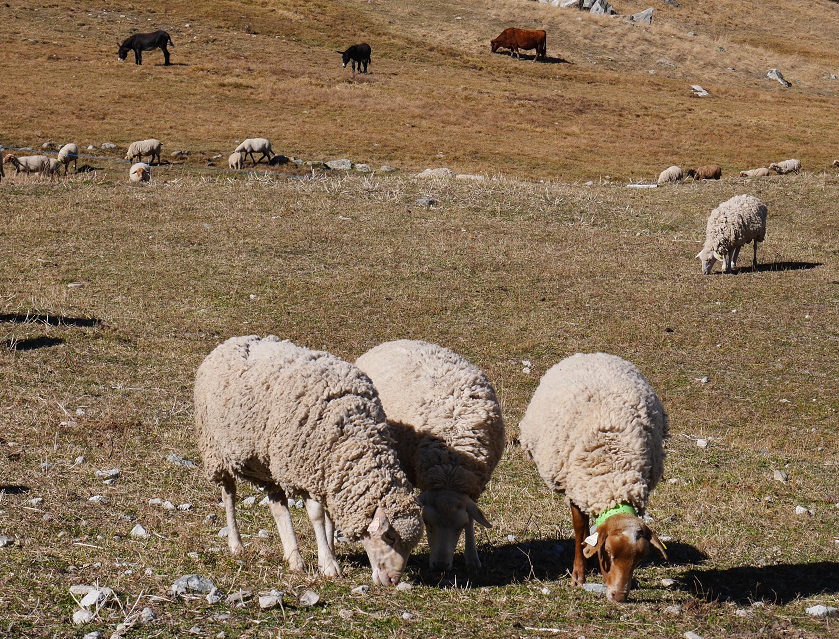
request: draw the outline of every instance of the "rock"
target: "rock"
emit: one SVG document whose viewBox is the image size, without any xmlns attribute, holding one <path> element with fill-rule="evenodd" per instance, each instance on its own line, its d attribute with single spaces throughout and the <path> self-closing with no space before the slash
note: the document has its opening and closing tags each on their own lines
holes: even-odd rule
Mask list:
<svg viewBox="0 0 839 639">
<path fill-rule="evenodd" d="M 696 440 L 696 444 L 698 448 L 704 449 L 708 447 L 708 441 L 709 440 L 700 438 Z"/>
<path fill-rule="evenodd" d="M 777 81 L 785 87 L 788 88 L 792 86 L 791 83 L 786 80 L 778 69 L 774 68 L 767 71 L 767 78 L 773 79 Z"/>
<path fill-rule="evenodd" d="M 836 617 L 839 613 L 836 608 L 819 604 L 806 609 L 806 613 L 812 616 L 824 618 L 829 617 Z"/>
<path fill-rule="evenodd" d="M 220 601 L 224 594 L 222 590 L 214 588 L 206 595 L 206 599 L 210 605 L 214 605 Z"/>
<path fill-rule="evenodd" d="M 796 506 L 795 509 L 795 514 L 798 516 L 802 516 L 806 515 L 811 516 L 813 515 L 813 511 L 806 508 L 802 506 Z"/>
<path fill-rule="evenodd" d="M 562 8 L 580 7 L 579 6 L 579 0 L 562 0 L 559 5 Z"/>
<path fill-rule="evenodd" d="M 81 609 L 75 612 L 72 617 L 72 620 L 75 625 L 82 625 L 88 623 L 93 620 L 95 614 L 87 610 Z"/>
<path fill-rule="evenodd" d="M 270 504 L 270 500 L 267 496 L 263 498 L 259 503 L 260 506 L 267 506 Z"/>
<path fill-rule="evenodd" d="M 671 605 L 664 608 L 664 613 L 671 616 L 678 616 L 682 610 L 680 606 L 676 605 Z"/>
<path fill-rule="evenodd" d="M 632 15 L 630 18 L 632 21 L 648 25 L 651 24 L 654 11 L 653 7 Z"/>
<path fill-rule="evenodd" d="M 80 607 L 88 609 L 101 603 L 104 603 L 114 595 L 113 589 L 108 588 L 94 589 L 89 590 L 82 598 L 79 603 Z"/>
<path fill-rule="evenodd" d="M 92 151 L 97 150 L 95 149 L 98 148 L 93 145 L 89 145 L 87 148 L 88 151 Z"/>
<path fill-rule="evenodd" d="M 0 534 L 0 548 L 6 547 L 10 546 L 14 544 L 15 538 L 4 534 Z"/>
<path fill-rule="evenodd" d="M 369 585 L 361 585 L 354 588 L 351 591 L 352 594 L 361 595 L 366 595 L 370 589 Z"/>
<path fill-rule="evenodd" d="M 607 590 L 605 584 L 595 583 L 585 583 L 583 587 L 586 591 L 599 594 L 605 594 Z"/>
<path fill-rule="evenodd" d="M 664 578 L 660 580 L 662 585 L 663 586 L 668 588 L 671 587 L 675 584 L 675 580 L 668 578 Z"/>
<path fill-rule="evenodd" d="M 83 636 L 83 639 L 102 639 L 103 634 L 99 631 L 94 631 L 89 633 L 88 633 Z"/>
<path fill-rule="evenodd" d="M 69 590 L 72 595 L 82 596 L 96 589 L 95 587 L 88 585 L 77 585 L 79 584 L 70 586 Z"/>
<path fill-rule="evenodd" d="M 268 594 L 259 596 L 258 602 L 260 609 L 271 609 L 276 607 L 281 604 L 284 593 L 276 590 L 271 590 Z"/>
<path fill-rule="evenodd" d="M 176 150 L 176 151 L 171 152 L 170 157 L 179 158 L 188 158 L 190 154 L 189 151 L 181 150 Z"/>
<path fill-rule="evenodd" d="M 406 621 L 409 620 L 413 619 L 414 615 L 411 613 L 406 611 L 402 613 L 401 618 Z"/>
<path fill-rule="evenodd" d="M 155 620 L 157 616 L 151 607 L 145 607 L 140 614 L 139 620 L 143 623 L 149 623 L 154 620 Z"/>
<path fill-rule="evenodd" d="M 694 95 L 698 97 L 703 97 L 708 96 L 711 94 L 699 85 L 691 85 Z"/>
<path fill-rule="evenodd" d="M 546 587 L 542 587 L 540 590 L 541 594 L 545 595 L 549 595 L 551 594 L 551 590 L 550 589 Z"/>
<path fill-rule="evenodd" d="M 788 481 L 788 475 L 785 471 L 776 469 L 773 473 L 773 479 L 780 482 L 785 483 Z"/>
<path fill-rule="evenodd" d="M 266 529 L 260 529 L 257 533 L 256 537 L 263 539 L 270 539 L 270 532 Z"/>
<path fill-rule="evenodd" d="M 74 465 L 79 465 L 84 464 L 86 460 L 85 457 L 80 455 L 76 457 L 74 461 Z"/>
<path fill-rule="evenodd" d="M 115 468 L 108 470 L 99 470 L 95 471 L 95 477 L 103 479 L 117 479 L 120 475 L 120 469 Z"/>
<path fill-rule="evenodd" d="M 413 587 L 411 583 L 405 581 L 401 581 L 396 587 L 396 590 L 404 592 L 411 591 Z"/>
<path fill-rule="evenodd" d="M 188 503 L 184 503 L 177 506 L 177 510 L 183 512 L 192 510 L 192 506 L 193 507 L 191 503 L 187 502 Z"/>
<path fill-rule="evenodd" d="M 166 460 L 172 464 L 188 468 L 196 468 L 197 464 L 190 460 L 186 459 L 175 453 L 172 453 L 166 457 Z"/>
<path fill-rule="evenodd" d="M 358 163 L 354 167 L 357 172 L 365 173 L 369 173 L 373 171 L 372 167 L 368 164 L 364 163 Z"/>
<path fill-rule="evenodd" d="M 53 143 L 49 141 L 45 142 L 41 145 L 42 150 L 43 149 L 50 149 L 53 147 Z"/>
<path fill-rule="evenodd" d="M 172 594 L 176 596 L 188 593 L 209 593 L 217 589 L 211 580 L 197 574 L 183 575 L 175 581 L 170 588 Z"/>
<path fill-rule="evenodd" d="M 379 172 L 389 173 L 390 172 L 394 172 L 395 170 L 396 169 L 391 166 L 387 165 L 384 165 L 379 168 Z"/>
<path fill-rule="evenodd" d="M 140 538 L 144 539 L 150 537 L 149 533 L 146 530 L 141 524 L 137 524 L 130 532 L 130 536 L 136 538 Z"/>
<path fill-rule="evenodd" d="M 315 605 L 321 600 L 318 594 L 311 590 L 307 590 L 298 598 L 298 602 L 303 606 L 310 607 Z"/>
<path fill-rule="evenodd" d="M 428 197 L 417 198 L 416 203 L 421 206 L 432 207 L 439 203 L 438 201 L 432 198 Z"/>
<path fill-rule="evenodd" d="M 256 502 L 257 497 L 255 496 L 249 496 L 242 501 L 242 504 L 249 507 L 254 505 Z"/>
<path fill-rule="evenodd" d="M 236 607 L 245 607 L 246 601 L 250 600 L 253 596 L 252 592 L 247 590 L 240 590 L 227 596 L 225 601 L 227 605 L 232 605 Z"/>
<path fill-rule="evenodd" d="M 225 526 L 218 531 L 217 536 L 221 538 L 227 538 L 229 534 L 229 530 L 227 526 Z"/>
<path fill-rule="evenodd" d="M 615 15 L 616 12 L 612 6 L 605 0 L 595 0 L 592 4 L 590 9 L 590 13 L 597 15 Z"/>
<path fill-rule="evenodd" d="M 454 178 L 456 174 L 450 169 L 443 167 L 432 169 L 427 169 L 416 175 L 417 178 L 427 179 L 428 178 L 436 178 L 443 179 Z"/>
<path fill-rule="evenodd" d="M 107 501 L 105 497 L 101 495 L 95 495 L 88 498 L 88 501 L 95 503 L 104 503 Z"/>
<path fill-rule="evenodd" d="M 341 159 L 337 160 L 332 160 L 325 163 L 328 168 L 335 170 L 350 170 L 353 168 L 353 164 L 351 160 L 347 159 Z"/>
<path fill-rule="evenodd" d="M 636 189 L 651 189 L 658 188 L 658 184 L 627 184 L 626 187 Z"/>
<path fill-rule="evenodd" d="M 171 511 L 176 509 L 176 508 L 173 503 L 167 500 L 162 503 L 162 509 Z"/>
<path fill-rule="evenodd" d="M 28 500 L 28 502 L 31 506 L 35 507 L 39 507 L 40 506 L 44 503 L 44 499 L 40 497 L 38 497 Z"/>
<path fill-rule="evenodd" d="M 742 617 L 749 617 L 753 615 L 754 614 L 750 611 L 745 609 L 735 609 L 735 616 Z"/>
<path fill-rule="evenodd" d="M 106 142 L 101 145 L 102 150 L 103 149 L 113 149 L 117 148 L 117 145 L 109 142 Z"/>
<path fill-rule="evenodd" d="M 703 639 L 703 637 L 691 631 L 688 631 L 684 633 L 684 635 L 685 639 Z"/>
</svg>

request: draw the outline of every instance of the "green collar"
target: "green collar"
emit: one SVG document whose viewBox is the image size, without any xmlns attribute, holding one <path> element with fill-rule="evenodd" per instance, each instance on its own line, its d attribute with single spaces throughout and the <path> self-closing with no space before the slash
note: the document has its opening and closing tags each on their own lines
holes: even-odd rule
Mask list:
<svg viewBox="0 0 839 639">
<path fill-rule="evenodd" d="M 595 519 L 595 526 L 596 528 L 603 524 L 607 519 L 614 515 L 622 513 L 626 513 L 634 515 L 637 515 L 635 508 L 628 504 L 621 504 L 604 512 Z"/>
</svg>

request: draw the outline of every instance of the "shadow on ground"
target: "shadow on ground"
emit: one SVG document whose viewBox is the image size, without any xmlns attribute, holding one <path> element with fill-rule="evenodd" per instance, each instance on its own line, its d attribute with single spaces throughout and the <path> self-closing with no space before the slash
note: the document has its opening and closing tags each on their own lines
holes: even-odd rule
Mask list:
<svg viewBox="0 0 839 639">
<path fill-rule="evenodd" d="M 51 347 L 60 345 L 64 343 L 63 339 L 59 338 L 43 336 L 21 339 L 11 339 L 0 342 L 5 348 L 15 351 L 28 351 Z"/>
<path fill-rule="evenodd" d="M 99 326 L 101 322 L 95 318 L 65 317 L 66 316 L 43 314 L 26 314 L 19 313 L 15 314 L 0 314 L 0 322 L 6 322 L 16 324 L 25 324 L 40 323 L 53 326 L 94 327 Z"/>
</svg>

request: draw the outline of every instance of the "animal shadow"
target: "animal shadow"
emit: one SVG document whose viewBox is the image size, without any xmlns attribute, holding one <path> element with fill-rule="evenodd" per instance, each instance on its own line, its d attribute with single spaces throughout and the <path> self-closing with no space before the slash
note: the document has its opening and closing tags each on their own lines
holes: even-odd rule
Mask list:
<svg viewBox="0 0 839 639">
<path fill-rule="evenodd" d="M 30 489 L 28 486 L 21 485 L 0 485 L 0 494 L 13 495 L 17 495 L 29 493 Z"/>
<path fill-rule="evenodd" d="M 822 263 L 818 263 L 791 261 L 772 262 L 771 263 L 759 264 L 755 270 L 759 272 L 790 271 L 807 270 L 818 268 L 824 265 Z"/>
<path fill-rule="evenodd" d="M 51 347 L 60 345 L 64 343 L 64 339 L 44 336 L 21 339 L 12 339 L 4 340 L 2 343 L 7 349 L 15 351 L 28 351 Z"/>
<path fill-rule="evenodd" d="M 760 600 L 781 605 L 787 604 L 797 599 L 820 595 L 836 595 L 839 591 L 839 562 L 817 562 L 809 564 L 786 564 L 759 567 L 743 566 L 727 569 L 693 570 L 687 572 L 679 580 L 680 587 L 684 590 L 691 592 L 697 597 L 709 601 L 728 601 L 745 604 Z"/>
<path fill-rule="evenodd" d="M 5 314 L 0 314 L 0 322 L 7 322 L 15 324 L 19 324 L 40 323 L 52 326 L 95 327 L 99 326 L 102 322 L 95 318 L 67 317 L 58 315 L 38 314 L 7 313 Z"/>
</svg>

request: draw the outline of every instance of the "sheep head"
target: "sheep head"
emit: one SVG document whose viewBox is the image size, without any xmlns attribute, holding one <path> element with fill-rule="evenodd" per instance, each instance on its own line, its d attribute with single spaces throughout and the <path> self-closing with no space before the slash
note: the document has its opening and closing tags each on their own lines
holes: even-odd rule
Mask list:
<svg viewBox="0 0 839 639">
<path fill-rule="evenodd" d="M 651 546 L 657 549 L 663 559 L 667 559 L 666 551 L 655 533 L 639 517 L 627 513 L 621 513 L 610 517 L 598 527 L 597 532 L 586 540 L 583 550 L 584 557 L 589 558 L 597 554 L 601 571 L 607 591 L 607 597 L 611 602 L 627 602 L 634 570 L 648 554 Z"/>
<path fill-rule="evenodd" d="M 427 534 L 430 551 L 430 566 L 432 570 L 444 570 L 448 571 L 452 569 L 454 552 L 462 532 L 473 521 L 486 528 L 493 527 L 473 500 L 465 494 L 445 489 L 436 489 L 424 492 L 419 499 L 422 509 L 422 514 Z"/>
<path fill-rule="evenodd" d="M 710 275 L 714 265 L 717 261 L 724 261 L 724 257 L 711 247 L 704 247 L 696 256 L 701 262 L 702 273 L 705 275 Z"/>
<path fill-rule="evenodd" d="M 377 507 L 370 524 L 361 538 L 361 542 L 368 556 L 372 569 L 372 579 L 375 584 L 386 585 L 394 585 L 398 584 L 404 571 L 411 549 L 404 543 L 381 507 Z"/>
</svg>

